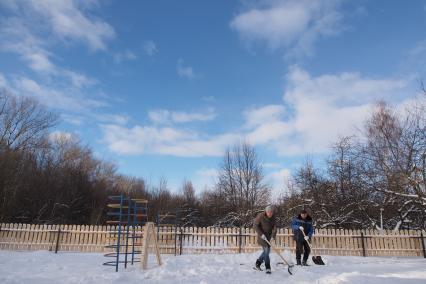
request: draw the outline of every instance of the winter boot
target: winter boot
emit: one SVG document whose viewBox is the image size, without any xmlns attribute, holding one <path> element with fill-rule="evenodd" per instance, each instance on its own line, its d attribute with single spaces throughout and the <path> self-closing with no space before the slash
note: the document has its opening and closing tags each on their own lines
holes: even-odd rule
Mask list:
<svg viewBox="0 0 426 284">
<path fill-rule="evenodd" d="M 261 267 L 260 267 L 262 263 L 260 260 L 256 260 L 255 267 L 257 270 L 262 271 Z"/>
<path fill-rule="evenodd" d="M 266 274 L 271 274 L 271 269 L 267 268 L 269 269 L 266 269 Z"/>
<path fill-rule="evenodd" d="M 303 260 L 302 265 L 305 266 L 309 266 L 309 263 L 308 265 L 307 260 Z"/>
<path fill-rule="evenodd" d="M 295 260 L 297 261 L 296 265 L 300 265 L 298 266 L 302 265 L 301 260 L 299 259 Z"/>
</svg>

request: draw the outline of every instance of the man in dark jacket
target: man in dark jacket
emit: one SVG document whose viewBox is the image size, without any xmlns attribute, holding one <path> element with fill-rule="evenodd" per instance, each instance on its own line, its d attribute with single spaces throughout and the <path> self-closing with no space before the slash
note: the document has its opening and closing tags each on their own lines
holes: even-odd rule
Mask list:
<svg viewBox="0 0 426 284">
<path fill-rule="evenodd" d="M 258 244 L 262 246 L 263 250 L 262 254 L 260 256 L 257 260 L 255 265 L 257 270 L 262 270 L 260 267 L 263 262 L 265 261 L 266 273 L 270 274 L 271 272 L 270 260 L 269 256 L 270 250 L 270 246 L 265 240 L 271 241 L 275 239 L 277 231 L 276 223 L 274 213 L 273 207 L 268 205 L 265 209 L 265 212 L 262 212 L 257 215 L 254 221 L 254 229 L 257 233 L 258 237 Z"/>
<path fill-rule="evenodd" d="M 314 232 L 312 224 L 312 219 L 306 210 L 302 210 L 297 217 L 293 218 L 291 226 L 293 230 L 294 235 L 294 239 L 296 242 L 296 257 L 297 265 L 308 266 L 307 262 L 310 252 L 310 248 L 308 242 L 311 238 Z M 303 260 L 301 263 L 301 256 L 303 250 Z"/>
</svg>

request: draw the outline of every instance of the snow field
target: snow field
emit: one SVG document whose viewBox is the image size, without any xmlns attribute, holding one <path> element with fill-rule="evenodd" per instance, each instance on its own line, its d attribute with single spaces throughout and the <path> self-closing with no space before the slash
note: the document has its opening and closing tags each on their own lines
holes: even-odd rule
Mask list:
<svg viewBox="0 0 426 284">
<path fill-rule="evenodd" d="M 272 274 L 267 276 L 265 272 L 256 271 L 252 268 L 256 259 L 260 252 L 248 254 L 224 254 L 184 255 L 180 256 L 166 255 L 162 256 L 164 264 L 160 267 L 156 265 L 154 257 L 150 255 L 149 268 L 145 271 L 140 270 L 139 263 L 125 269 L 121 266 L 117 274 L 114 267 L 101 265 L 106 259 L 102 254 L 94 253 L 62 252 L 56 254 L 46 251 L 0 251 L 0 284 L 19 283 L 39 284 L 44 283 L 89 283 L 93 284 L 118 283 L 216 283 L 263 283 L 322 283 L 326 284 L 349 283 L 360 283 L 364 284 L 375 283 L 426 283 L 426 258 L 398 258 L 323 256 L 327 266 L 318 266 L 313 264 L 309 267 L 296 267 L 294 276 L 289 275 L 286 267 L 276 265 L 280 260 L 278 256 L 271 253 Z"/>
</svg>

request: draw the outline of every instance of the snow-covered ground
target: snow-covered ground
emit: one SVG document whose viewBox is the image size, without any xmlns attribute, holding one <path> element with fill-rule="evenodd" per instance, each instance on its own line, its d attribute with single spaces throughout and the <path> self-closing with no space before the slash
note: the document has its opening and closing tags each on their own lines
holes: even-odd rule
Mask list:
<svg viewBox="0 0 426 284">
<path fill-rule="evenodd" d="M 267 275 L 263 272 L 254 271 L 252 267 L 258 253 L 252 254 L 217 255 L 208 254 L 204 255 L 163 256 L 163 266 L 159 267 L 155 265 L 154 258 L 150 258 L 149 270 L 144 271 L 140 270 L 139 265 L 131 266 L 126 271 L 122 266 L 117 274 L 112 267 L 101 265 L 105 260 L 102 254 L 61 252 L 57 254 L 45 251 L 28 252 L 0 251 L 0 283 L 26 283 L 30 284 L 49 283 L 88 283 L 92 284 L 103 283 L 234 283 L 263 283 L 326 283 L 330 284 L 339 283 L 360 283 L 364 284 L 373 283 L 426 283 L 426 259 L 420 258 L 337 257 L 333 256 L 323 256 L 327 266 L 298 267 L 294 276 L 289 275 L 286 268 L 274 265 L 279 260 L 276 255 L 272 255 L 273 271 L 271 275 Z"/>
</svg>

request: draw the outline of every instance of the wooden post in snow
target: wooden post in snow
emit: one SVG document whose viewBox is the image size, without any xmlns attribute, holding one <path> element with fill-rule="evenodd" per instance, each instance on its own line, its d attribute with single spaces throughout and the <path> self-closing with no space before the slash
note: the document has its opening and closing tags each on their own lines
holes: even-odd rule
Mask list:
<svg viewBox="0 0 426 284">
<path fill-rule="evenodd" d="M 158 265 L 162 265 L 161 257 L 157 240 L 157 235 L 155 227 L 153 222 L 149 222 L 144 226 L 143 233 L 141 254 L 141 268 L 146 270 L 147 266 L 148 256 L 150 247 L 153 247 L 154 251 L 156 255 L 157 263 Z"/>
</svg>

